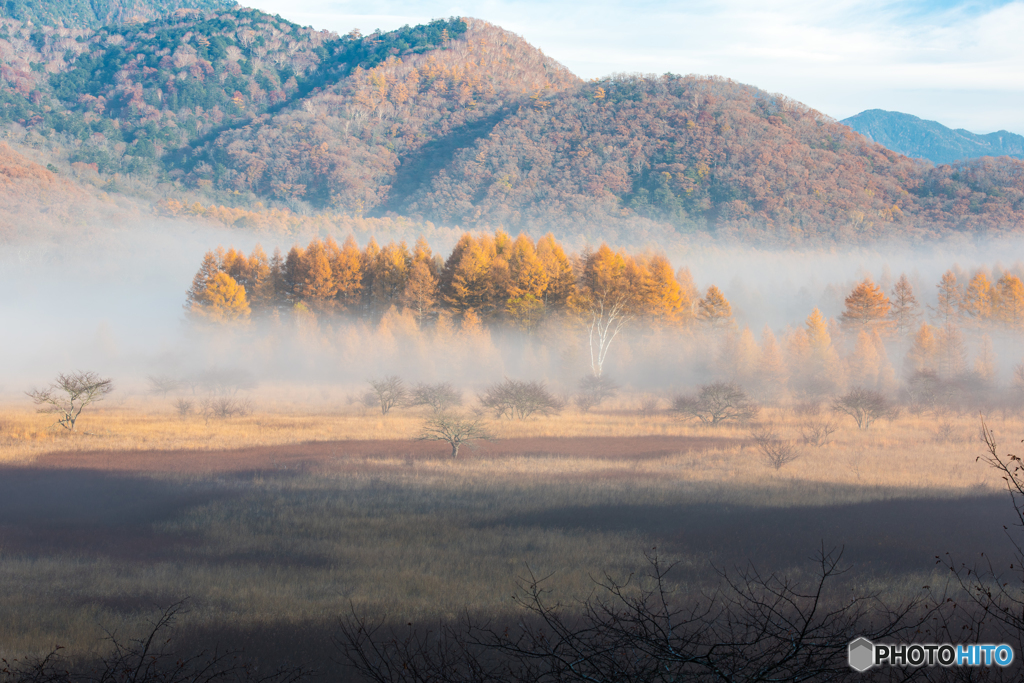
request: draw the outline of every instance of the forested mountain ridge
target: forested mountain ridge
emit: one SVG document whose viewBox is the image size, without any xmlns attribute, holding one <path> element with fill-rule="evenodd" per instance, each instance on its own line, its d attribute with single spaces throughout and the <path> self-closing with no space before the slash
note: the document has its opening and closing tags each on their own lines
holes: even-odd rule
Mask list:
<svg viewBox="0 0 1024 683">
<path fill-rule="evenodd" d="M 986 156 L 1008 156 L 1024 160 L 1024 136 L 1002 130 L 984 135 L 976 134 L 963 129 L 951 129 L 937 122 L 923 119 L 909 114 L 875 109 L 862 112 L 840 122 L 883 146 L 911 157 L 927 159 L 937 164 L 945 164 Z"/>
<path fill-rule="evenodd" d="M 704 234 L 783 244 L 1016 229 L 1024 225 L 1024 162 L 1000 157 L 934 168 L 886 149 L 814 110 L 780 96 L 717 77 L 620 75 L 586 83 L 519 37 L 481 20 L 454 18 L 385 33 L 339 35 L 302 27 L 255 10 L 236 8 L 202 14 L 180 12 L 153 21 L 87 30 L 41 27 L 0 19 L 0 133 L 22 146 L 46 151 L 54 172 L 159 202 L 165 213 L 208 217 L 238 226 L 264 225 L 267 210 L 287 228 L 312 216 L 377 217 L 466 228 L 504 227 L 539 234 L 552 230 L 571 242 L 607 240 L 667 242 Z"/>
<path fill-rule="evenodd" d="M 103 25 L 147 21 L 181 10 L 191 10 L 208 11 L 227 8 L 235 5 L 234 0 L 6 0 L 0 4 L 0 17 L 9 18 L 42 26 L 77 28 L 97 28 Z"/>
</svg>

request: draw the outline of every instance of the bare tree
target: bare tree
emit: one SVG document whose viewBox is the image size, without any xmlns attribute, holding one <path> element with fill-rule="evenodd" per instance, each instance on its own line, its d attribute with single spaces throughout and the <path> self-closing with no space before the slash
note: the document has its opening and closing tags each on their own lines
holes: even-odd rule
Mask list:
<svg viewBox="0 0 1024 683">
<path fill-rule="evenodd" d="M 646 418 L 651 417 L 657 413 L 660 407 L 660 401 L 658 397 L 654 396 L 647 396 L 642 398 L 637 410 L 639 415 Z"/>
<path fill-rule="evenodd" d="M 452 449 L 451 457 L 457 459 L 460 447 L 464 444 L 470 445 L 473 440 L 485 440 L 491 438 L 483 425 L 483 418 L 478 415 L 467 417 L 461 415 L 441 412 L 436 414 L 424 424 L 419 440 L 443 441 L 449 444 Z"/>
<path fill-rule="evenodd" d="M 751 437 L 762 456 L 766 464 L 778 470 L 799 457 L 795 446 L 791 441 L 780 438 L 773 425 L 767 424 L 751 431 Z"/>
<path fill-rule="evenodd" d="M 821 447 L 826 445 L 831 442 L 833 434 L 838 430 L 838 426 L 835 421 L 825 418 L 820 418 L 816 417 L 805 423 L 801 428 L 801 436 L 804 444 L 816 447 Z"/>
<path fill-rule="evenodd" d="M 479 400 L 483 407 L 493 410 L 497 418 L 524 419 L 534 414 L 546 415 L 555 414 L 561 411 L 563 404 L 547 390 L 544 383 L 539 381 L 523 381 L 507 379 L 502 382 L 492 385 Z"/>
<path fill-rule="evenodd" d="M 228 396 L 211 396 L 200 401 L 199 408 L 200 415 L 208 422 L 210 418 L 219 418 L 224 419 L 237 416 L 245 416 L 252 413 L 252 405 L 249 400 Z"/>
<path fill-rule="evenodd" d="M 447 382 L 432 384 L 419 383 L 411 392 L 411 405 L 416 406 L 425 405 L 430 407 L 434 413 L 444 413 L 454 407 L 462 405 L 463 401 L 462 394 Z"/>
<path fill-rule="evenodd" d="M 1011 527 L 1003 526 L 1012 548 L 1011 555 L 1002 566 L 997 565 L 992 552 L 983 553 L 981 560 L 973 565 L 958 564 L 948 552 L 940 561 L 948 568 L 963 597 L 953 605 L 957 612 L 947 623 L 952 622 L 957 632 L 968 631 L 975 642 L 991 642 L 1014 643 L 1016 652 L 1021 652 L 1024 647 L 1024 545 L 1021 534 L 1024 529 L 1024 462 L 1021 457 L 1011 453 L 1000 453 L 995 436 L 982 418 L 980 435 L 987 451 L 976 459 L 997 471 L 1004 483 L 1014 511 L 1014 520 Z M 1011 677 L 1019 681 L 1019 672 Z"/>
<path fill-rule="evenodd" d="M 195 402 L 191 399 L 187 399 L 182 397 L 175 400 L 174 405 L 176 411 L 181 418 L 185 418 L 192 414 L 195 407 Z"/>
<path fill-rule="evenodd" d="M 859 429 L 866 430 L 877 419 L 892 417 L 895 413 L 884 395 L 879 392 L 858 387 L 841 397 L 836 398 L 833 403 L 833 410 L 853 417 L 857 424 Z"/>
<path fill-rule="evenodd" d="M 673 402 L 673 409 L 687 417 L 696 417 L 704 424 L 713 426 L 729 420 L 744 422 L 756 417 L 759 410 L 757 406 L 750 401 L 745 391 L 735 383 L 718 382 L 701 386 L 697 396 L 677 396 Z"/>
<path fill-rule="evenodd" d="M 387 415 L 393 408 L 403 405 L 409 395 L 401 378 L 392 374 L 382 379 L 368 380 L 378 401 L 383 415 Z"/>
<path fill-rule="evenodd" d="M 182 381 L 170 375 L 151 375 L 147 377 L 150 387 L 150 393 L 161 395 L 165 399 L 169 393 L 179 390 L 183 385 Z"/>
<path fill-rule="evenodd" d="M 40 407 L 38 413 L 55 413 L 58 417 L 57 424 L 72 432 L 83 409 L 93 403 L 100 401 L 113 391 L 112 380 L 99 377 L 96 373 L 89 371 L 80 371 L 72 373 L 59 374 L 55 382 L 45 389 L 36 389 L 26 393 Z"/>
<path fill-rule="evenodd" d="M 125 639 L 112 632 L 107 633 L 108 648 L 106 654 L 94 661 L 65 658 L 58 647 L 44 657 L 0 662 L 0 680 L 9 683 L 295 683 L 308 677 L 311 672 L 301 667 L 287 668 L 260 667 L 241 658 L 240 652 L 216 649 L 210 652 L 202 651 L 194 654 L 178 652 L 171 646 L 173 626 L 177 616 L 183 612 L 183 602 L 165 608 L 142 637 Z"/>
<path fill-rule="evenodd" d="M 580 391 L 573 400 L 574 404 L 583 412 L 587 412 L 591 409 L 598 406 L 607 399 L 614 397 L 618 389 L 618 385 L 612 380 L 604 376 L 588 375 L 581 379 L 578 386 Z"/>
<path fill-rule="evenodd" d="M 844 571 L 840 566 L 841 551 L 823 551 L 815 559 L 815 576 L 805 587 L 782 576 L 760 574 L 753 566 L 732 576 L 721 572 L 719 588 L 709 593 L 685 596 L 672 589 L 671 567 L 652 554 L 646 573 L 620 581 L 607 576 L 586 599 L 574 604 L 553 599 L 543 581 L 531 573 L 520 581 L 520 591 L 514 598 L 521 612 L 513 624 L 480 622 L 467 615 L 460 624 L 441 625 L 435 632 L 412 626 L 390 627 L 355 614 L 342 622 L 339 644 L 343 660 L 368 679 L 377 683 L 419 683 L 429 681 L 475 681 L 545 683 L 676 682 L 848 681 L 852 673 L 847 660 L 847 644 L 860 635 L 874 641 L 910 638 L 928 614 L 914 600 L 889 609 L 876 596 L 852 597 L 833 584 Z"/>
</svg>

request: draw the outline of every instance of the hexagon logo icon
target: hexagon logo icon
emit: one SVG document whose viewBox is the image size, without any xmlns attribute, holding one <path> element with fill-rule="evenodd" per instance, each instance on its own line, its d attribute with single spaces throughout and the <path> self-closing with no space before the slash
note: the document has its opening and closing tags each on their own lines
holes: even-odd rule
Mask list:
<svg viewBox="0 0 1024 683">
<path fill-rule="evenodd" d="M 858 672 L 864 672 L 873 666 L 874 662 L 874 647 L 872 642 L 863 637 L 859 637 L 850 643 L 848 647 L 848 661 L 851 668 Z"/>
</svg>

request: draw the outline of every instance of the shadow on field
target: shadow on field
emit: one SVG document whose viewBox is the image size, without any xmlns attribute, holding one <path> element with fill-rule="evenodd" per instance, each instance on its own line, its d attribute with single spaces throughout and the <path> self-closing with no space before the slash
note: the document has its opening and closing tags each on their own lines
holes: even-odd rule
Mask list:
<svg viewBox="0 0 1024 683">
<path fill-rule="evenodd" d="M 369 462 L 385 460 L 449 460 L 450 446 L 442 443 L 411 440 L 345 440 L 341 441 L 322 441 L 222 450 L 71 451 L 42 454 L 35 459 L 34 466 L 41 469 L 74 469 L 119 472 L 199 474 L 264 471 L 299 471 L 313 467 L 328 467 L 333 471 L 364 470 Z M 674 456 L 680 453 L 732 448 L 746 442 L 742 439 L 713 436 L 705 437 L 647 436 L 643 437 L 537 437 L 502 439 L 479 443 L 465 459 L 482 460 L 516 457 L 583 458 L 593 460 L 646 460 Z"/>
<path fill-rule="evenodd" d="M 1012 509 L 1006 493 L 956 498 L 920 498 L 825 506 L 781 507 L 756 507 L 714 503 L 670 505 L 606 505 L 554 508 L 503 519 L 501 525 L 618 532 L 638 532 L 652 539 L 669 552 L 710 558 L 719 566 L 728 567 L 752 561 L 761 569 L 772 571 L 804 563 L 821 545 L 845 547 L 844 560 L 860 574 L 880 576 L 892 573 L 927 571 L 934 566 L 936 556 L 949 551 L 957 562 L 974 563 L 982 553 L 996 562 L 1010 562 L 1010 546 L 1002 526 L 1012 524 Z"/>
<path fill-rule="evenodd" d="M 84 469 L 45 469 L 21 467 L 0 467 L 0 545 L 5 552 L 36 556 L 56 553 L 70 555 L 108 556 L 116 560 L 153 561 L 174 558 L 188 543 L 189 539 L 176 535 L 161 534 L 153 529 L 153 524 L 173 517 L 192 507 L 228 493 L 200 487 Z"/>
</svg>

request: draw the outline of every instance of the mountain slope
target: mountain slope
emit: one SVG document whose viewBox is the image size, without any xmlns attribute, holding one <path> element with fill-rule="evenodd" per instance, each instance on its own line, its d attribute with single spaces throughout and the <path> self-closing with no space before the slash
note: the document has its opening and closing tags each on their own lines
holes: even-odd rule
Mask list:
<svg viewBox="0 0 1024 683">
<path fill-rule="evenodd" d="M 936 122 L 922 119 L 908 114 L 875 109 L 862 112 L 852 117 L 839 121 L 870 139 L 888 148 L 911 157 L 927 159 L 937 164 L 947 164 L 962 160 L 990 156 L 1008 156 L 1024 160 L 1024 137 L 1004 130 L 984 135 L 975 134 L 963 129 L 951 129 Z"/>
<path fill-rule="evenodd" d="M 704 234 L 783 244 L 1021 229 L 1024 224 L 1024 162 L 1003 157 L 935 167 L 898 154 L 797 102 L 719 77 L 621 76 L 585 83 L 521 38 L 481 20 L 454 18 L 386 33 L 338 35 L 297 26 L 278 17 L 237 7 L 200 15 L 181 13 L 145 23 L 89 29 L 40 28 L 8 20 L 0 30 L 0 129 L 20 143 L 46 152 L 65 176 L 156 201 L 172 215 L 218 216 L 223 223 L 251 226 L 263 210 L 298 216 L 348 217 L 484 228 L 498 226 L 537 233 L 555 230 L 566 240 L 669 240 Z"/>
<path fill-rule="evenodd" d="M 469 19 L 462 24 L 467 28 L 458 40 L 445 39 L 442 49 L 400 57 L 393 55 L 376 67 L 354 70 L 352 74 L 274 115 L 247 126 L 226 131 L 208 145 L 195 151 L 200 164 L 191 168 L 190 179 L 207 178 L 218 187 L 284 199 L 297 197 L 321 207 L 336 206 L 359 214 L 387 202 L 394 183 L 405 191 L 418 186 L 420 177 L 438 169 L 455 151 L 485 134 L 524 99 L 579 86 L 579 79 L 518 37 L 482 21 Z M 398 175 L 399 167 L 417 170 Z"/>
<path fill-rule="evenodd" d="M 38 26 L 77 28 L 97 28 L 103 25 L 147 21 L 181 10 L 209 11 L 228 8 L 237 4 L 232 0 L 7 0 L 0 4 L 0 17 L 14 19 L 20 22 L 30 22 Z"/>
</svg>

